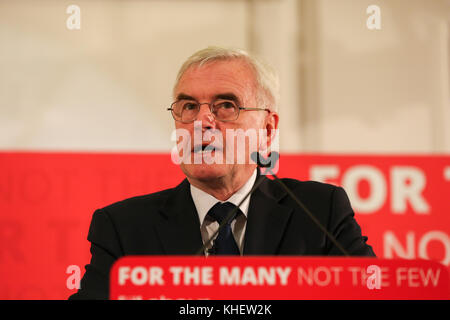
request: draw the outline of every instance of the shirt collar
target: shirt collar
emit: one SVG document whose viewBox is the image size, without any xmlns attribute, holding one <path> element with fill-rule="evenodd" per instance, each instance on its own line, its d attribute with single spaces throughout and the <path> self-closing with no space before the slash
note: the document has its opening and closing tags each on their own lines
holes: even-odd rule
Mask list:
<svg viewBox="0 0 450 320">
<path fill-rule="evenodd" d="M 257 175 L 257 170 L 255 169 L 252 175 L 243 186 L 228 199 L 225 201 L 221 201 L 217 199 L 211 195 L 196 187 L 191 184 L 190 189 L 193 201 L 197 210 L 198 216 L 199 214 L 200 225 L 202 225 L 205 217 L 210 209 L 218 202 L 230 202 L 237 206 L 251 189 L 255 182 Z M 250 200 L 250 195 L 239 207 L 243 214 L 247 217 Z"/>
</svg>

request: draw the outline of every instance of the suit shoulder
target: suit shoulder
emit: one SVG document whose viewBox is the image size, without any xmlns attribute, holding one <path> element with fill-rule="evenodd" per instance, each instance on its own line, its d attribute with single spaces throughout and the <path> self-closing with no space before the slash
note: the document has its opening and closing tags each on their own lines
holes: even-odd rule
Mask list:
<svg viewBox="0 0 450 320">
<path fill-rule="evenodd" d="M 280 179 L 286 184 L 286 186 L 293 190 L 297 190 L 305 192 L 307 191 L 316 193 L 318 192 L 323 193 L 323 192 L 327 193 L 332 192 L 338 187 L 332 184 L 315 181 L 303 181 L 295 179 L 289 178 L 282 178 L 284 179 Z"/>
<path fill-rule="evenodd" d="M 174 188 L 168 189 L 149 194 L 131 197 L 108 205 L 99 210 L 105 211 L 114 216 L 120 215 L 126 213 L 127 215 L 133 212 L 149 212 L 149 210 L 157 208 L 161 206 L 165 202 L 169 195 L 173 192 Z"/>
</svg>

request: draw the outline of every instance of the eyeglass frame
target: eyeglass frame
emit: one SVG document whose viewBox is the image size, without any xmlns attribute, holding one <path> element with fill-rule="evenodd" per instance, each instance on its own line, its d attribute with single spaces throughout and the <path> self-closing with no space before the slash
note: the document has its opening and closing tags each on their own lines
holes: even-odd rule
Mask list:
<svg viewBox="0 0 450 320">
<path fill-rule="evenodd" d="M 239 118 L 240 112 L 241 110 L 248 111 L 267 111 L 270 115 L 271 111 L 269 108 L 244 107 L 240 107 L 238 103 L 232 100 L 224 99 L 216 99 L 211 102 L 210 103 L 206 102 L 201 103 L 195 100 L 185 99 L 178 99 L 171 104 L 170 108 L 165 109 L 168 111 L 171 111 L 172 116 L 174 120 L 182 123 L 187 124 L 195 122 L 197 116 L 200 111 L 200 107 L 206 103 L 209 107 L 211 113 L 214 117 L 215 120 L 223 122 L 230 122 L 235 121 Z M 195 102 L 198 106 L 198 111 L 196 116 L 192 121 L 186 122 L 181 120 L 181 117 L 179 120 L 175 118 L 173 106 L 173 105 L 182 100 L 185 100 Z M 212 109 L 212 108 L 214 104 L 217 100 L 224 100 L 229 101 L 233 103 L 237 106 L 238 111 L 235 119 L 231 120 L 223 120 L 217 119 Z"/>
</svg>

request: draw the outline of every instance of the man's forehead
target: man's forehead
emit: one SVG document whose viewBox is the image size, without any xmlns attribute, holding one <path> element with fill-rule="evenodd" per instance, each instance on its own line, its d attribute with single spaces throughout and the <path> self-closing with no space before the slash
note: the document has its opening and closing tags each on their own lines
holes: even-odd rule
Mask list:
<svg viewBox="0 0 450 320">
<path fill-rule="evenodd" d="M 186 92 L 195 89 L 216 89 L 224 93 L 228 92 L 232 94 L 235 88 L 238 91 L 249 90 L 253 91 L 257 85 L 253 71 L 249 64 L 241 59 L 234 59 L 232 60 L 221 60 L 208 62 L 202 65 L 193 65 L 186 70 L 181 77 L 175 90 L 175 96 L 181 93 L 190 95 L 192 92 Z"/>
<path fill-rule="evenodd" d="M 189 67 L 183 74 L 182 78 L 187 76 L 192 77 L 210 75 L 211 77 L 230 76 L 234 75 L 239 76 L 244 76 L 248 77 L 253 78 L 253 70 L 249 64 L 245 61 L 241 59 L 234 59 L 230 60 L 216 60 L 207 62 L 203 64 L 195 64 Z"/>
</svg>

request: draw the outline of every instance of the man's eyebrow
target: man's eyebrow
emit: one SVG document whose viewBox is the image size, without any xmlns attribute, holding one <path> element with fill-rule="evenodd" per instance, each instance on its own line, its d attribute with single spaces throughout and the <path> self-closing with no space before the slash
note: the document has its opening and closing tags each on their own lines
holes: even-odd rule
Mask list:
<svg viewBox="0 0 450 320">
<path fill-rule="evenodd" d="M 235 94 L 231 93 L 222 93 L 214 96 L 214 100 L 220 99 L 225 100 L 231 100 L 236 102 L 240 102 L 240 100 Z M 195 101 L 197 100 L 193 97 L 187 94 L 183 93 L 179 93 L 176 97 L 176 100 L 191 100 Z"/>
<path fill-rule="evenodd" d="M 237 102 L 240 102 L 239 98 L 234 94 L 232 93 L 225 93 L 221 94 L 215 95 L 215 99 L 230 100 Z"/>
<path fill-rule="evenodd" d="M 183 93 L 179 93 L 176 98 L 176 100 L 193 100 L 195 101 L 196 99 L 188 95 Z"/>
</svg>

